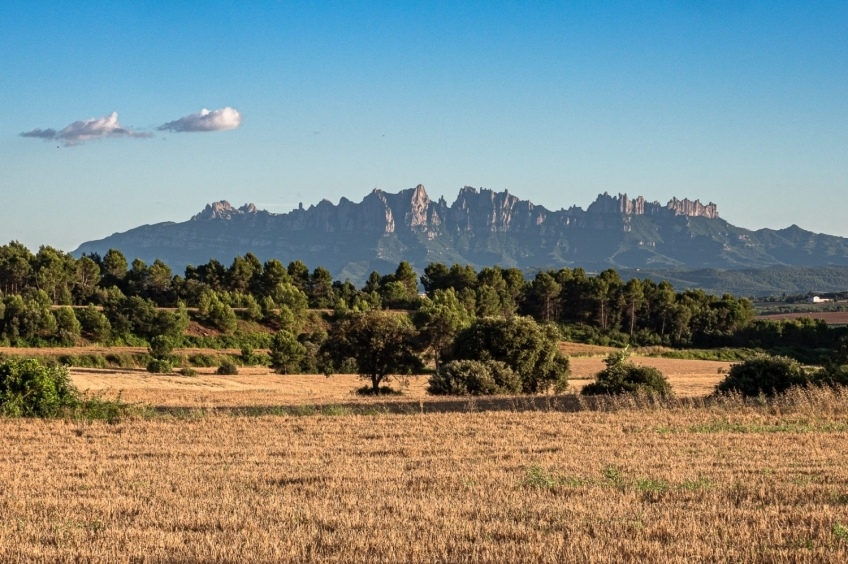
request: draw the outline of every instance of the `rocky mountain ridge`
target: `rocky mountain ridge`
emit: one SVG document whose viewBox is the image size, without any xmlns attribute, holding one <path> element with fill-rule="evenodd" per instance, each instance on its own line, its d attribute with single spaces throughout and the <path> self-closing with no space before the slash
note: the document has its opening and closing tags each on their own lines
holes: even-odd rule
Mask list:
<svg viewBox="0 0 848 564">
<path fill-rule="evenodd" d="M 793 265 L 848 264 L 848 239 L 812 233 L 793 226 L 787 229 L 750 231 L 720 219 L 716 204 L 674 198 L 665 205 L 636 196 L 602 194 L 584 210 L 576 206 L 553 211 L 506 192 L 465 186 L 450 206 L 444 198 L 431 199 L 422 185 L 395 193 L 374 189 L 358 203 L 342 197 L 337 205 L 327 200 L 277 215 L 248 204 L 237 208 L 224 200 L 212 203 L 187 221 L 144 226 L 81 245 L 75 253 L 105 253 L 110 247 L 119 249 L 130 258 L 139 257 L 148 262 L 160 257 L 178 273 L 188 264 L 201 264 L 213 257 L 223 263 L 251 251 L 261 259 L 302 260 L 311 267 L 322 265 L 338 277 L 362 281 L 372 269 L 384 272 L 406 259 L 421 271 L 429 262 L 466 263 L 479 267 L 496 264 L 528 269 L 582 266 L 590 270 L 606 268 L 755 268 L 786 264 Z"/>
</svg>

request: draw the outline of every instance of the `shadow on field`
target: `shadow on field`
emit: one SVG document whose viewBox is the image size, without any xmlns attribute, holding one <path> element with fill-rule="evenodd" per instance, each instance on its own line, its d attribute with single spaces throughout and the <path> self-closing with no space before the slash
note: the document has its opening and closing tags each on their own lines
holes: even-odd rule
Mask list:
<svg viewBox="0 0 848 564">
<path fill-rule="evenodd" d="M 180 417 L 198 416 L 209 413 L 238 415 L 243 416 L 280 415 L 302 416 L 311 415 L 328 415 L 424 414 L 447 413 L 501 412 L 574 412 L 586 410 L 613 410 L 631 407 L 647 407 L 667 403 L 663 400 L 643 397 L 618 398 L 604 397 L 585 397 L 572 394 L 549 396 L 467 397 L 444 398 L 421 400 L 394 400 L 381 402 L 312 404 L 298 405 L 217 406 L 212 408 L 196 408 L 165 406 L 151 406 L 152 413 Z M 689 397 L 684 403 L 694 404 L 699 402 Z"/>
</svg>

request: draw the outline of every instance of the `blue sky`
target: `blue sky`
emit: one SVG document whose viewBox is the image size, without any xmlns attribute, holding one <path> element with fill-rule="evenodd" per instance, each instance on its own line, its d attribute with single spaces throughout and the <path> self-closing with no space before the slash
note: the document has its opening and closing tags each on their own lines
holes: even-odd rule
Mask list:
<svg viewBox="0 0 848 564">
<path fill-rule="evenodd" d="M 357 202 L 375 187 L 394 192 L 423 183 L 433 199 L 443 194 L 450 203 L 463 185 L 504 190 L 555 210 L 575 204 L 585 208 L 601 192 L 622 192 L 664 202 L 674 196 L 716 202 L 724 219 L 747 228 L 800 226 L 813 231 L 848 236 L 842 203 L 848 192 L 848 2 L 439 2 L 102 2 L 7 2 L 0 5 L 0 195 L 0 241 L 19 240 L 34 250 L 43 243 L 70 251 L 81 243 L 143 224 L 184 220 L 219 198 L 280 212 L 345 196 Z M 234 109 L 240 118 L 212 131 L 158 129 L 184 118 L 196 124 L 200 110 Z M 113 135 L 89 139 L 76 137 L 77 121 L 104 120 L 118 112 Z"/>
</svg>

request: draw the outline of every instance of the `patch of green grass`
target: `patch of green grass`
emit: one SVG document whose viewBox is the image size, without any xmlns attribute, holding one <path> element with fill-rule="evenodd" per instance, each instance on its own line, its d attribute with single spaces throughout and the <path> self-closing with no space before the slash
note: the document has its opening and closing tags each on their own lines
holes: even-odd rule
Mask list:
<svg viewBox="0 0 848 564">
<path fill-rule="evenodd" d="M 551 491 L 557 488 L 559 484 L 558 481 L 549 471 L 538 465 L 532 465 L 527 469 L 525 477 L 522 483 L 526 487 L 537 489 L 543 489 Z"/>
<path fill-rule="evenodd" d="M 669 489 L 669 484 L 665 481 L 660 479 L 640 478 L 636 482 L 636 488 L 641 492 L 647 492 L 656 493 L 663 492 Z"/>
<path fill-rule="evenodd" d="M 690 491 L 709 490 L 714 488 L 715 486 L 708 478 L 698 478 L 697 480 L 687 479 L 677 485 L 678 490 Z"/>
</svg>

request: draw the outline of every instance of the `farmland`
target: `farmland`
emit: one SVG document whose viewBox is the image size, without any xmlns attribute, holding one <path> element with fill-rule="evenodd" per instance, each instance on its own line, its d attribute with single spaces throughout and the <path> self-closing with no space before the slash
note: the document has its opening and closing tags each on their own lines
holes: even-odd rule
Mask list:
<svg viewBox="0 0 848 564">
<path fill-rule="evenodd" d="M 845 561 L 848 553 L 848 393 L 827 391 L 798 392 L 770 403 L 698 400 L 721 378 L 729 363 L 634 356 L 633 361 L 663 369 L 680 397 L 660 405 L 620 402 L 599 410 L 574 401 L 570 410 L 556 409 L 573 396 L 547 396 L 553 403 L 526 404 L 518 396 L 497 411 L 472 400 L 455 400 L 450 409 L 425 394 L 425 378 L 396 379 L 393 384 L 405 394 L 389 400 L 362 398 L 350 393 L 363 382 L 353 375 L 274 375 L 264 368 L 243 368 L 238 376 L 218 376 L 203 368 L 197 376 L 151 375 L 139 370 L 72 369 L 72 379 L 80 388 L 164 409 L 140 412 L 116 423 L 52 420 L 0 419 L 0 481 L 2 485 L 1 561 L 210 561 L 227 562 L 378 561 L 506 562 L 737 561 Z M 584 356 L 571 358 L 573 392 L 602 366 L 602 351 L 583 349 Z M 261 416 L 238 407 L 285 405 L 287 410 Z"/>
<path fill-rule="evenodd" d="M 374 404 L 373 400 L 361 398 L 352 392 L 364 383 L 355 375 L 276 375 L 266 368 L 241 368 L 238 376 L 217 376 L 214 368 L 198 369 L 198 376 L 186 377 L 177 374 L 165 375 L 152 375 L 140 369 L 105 370 L 73 368 L 70 375 L 78 388 L 114 398 L 120 391 L 123 401 L 159 406 L 204 408 L 263 405 L 310 406 L 354 403 L 361 404 Z M 726 362 L 633 357 L 637 363 L 657 368 L 667 375 L 679 396 L 690 397 L 709 394 L 731 364 Z M 580 391 L 603 367 L 603 356 L 571 358 L 572 375 L 570 381 L 574 391 Z M 388 401 L 437 403 L 426 391 L 426 376 L 395 379 L 394 386 L 403 391 L 403 395 L 394 400 L 380 400 L 380 404 Z"/>
<path fill-rule="evenodd" d="M 235 417 L 227 414 L 126 420 L 116 424 L 0 419 L 0 481 L 3 485 L 0 561 L 172 561 L 267 562 L 338 561 L 610 562 L 633 561 L 844 561 L 848 556 L 848 457 L 843 447 L 848 435 L 847 397 L 830 391 L 786 399 L 778 406 L 730 404 L 698 408 L 670 407 L 565 413 L 546 411 Z"/>
</svg>

